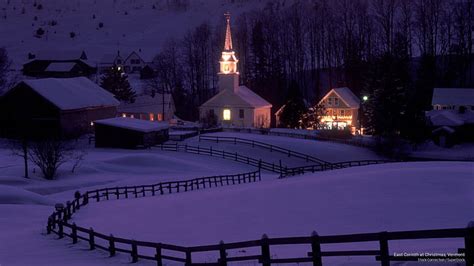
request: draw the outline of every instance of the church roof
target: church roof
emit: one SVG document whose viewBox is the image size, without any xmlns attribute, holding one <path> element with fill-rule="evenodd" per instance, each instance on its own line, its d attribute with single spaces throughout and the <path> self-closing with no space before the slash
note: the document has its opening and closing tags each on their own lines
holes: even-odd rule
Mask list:
<svg viewBox="0 0 474 266">
<path fill-rule="evenodd" d="M 228 89 L 221 91 L 203 104 L 202 106 L 214 107 L 231 106 L 236 107 L 267 108 L 271 108 L 273 104 L 271 104 L 260 96 L 245 86 L 239 86 L 236 90 L 232 90 Z"/>
<path fill-rule="evenodd" d="M 240 86 L 236 92 L 235 93 L 243 100 L 249 104 L 256 108 L 268 107 L 272 107 L 272 104 L 271 104 L 260 96 L 245 86 Z"/>
</svg>

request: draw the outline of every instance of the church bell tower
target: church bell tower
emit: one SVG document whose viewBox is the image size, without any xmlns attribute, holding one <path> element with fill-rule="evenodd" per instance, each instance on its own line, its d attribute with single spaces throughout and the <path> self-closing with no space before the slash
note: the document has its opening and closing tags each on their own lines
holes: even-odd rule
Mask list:
<svg viewBox="0 0 474 266">
<path fill-rule="evenodd" d="M 237 65 L 238 61 L 235 55 L 235 51 L 233 50 L 232 41 L 230 22 L 230 13 L 225 13 L 226 23 L 226 32 L 224 49 L 222 55 L 220 62 L 220 71 L 218 74 L 219 79 L 218 81 L 219 91 L 228 90 L 233 90 L 235 93 L 238 89 L 239 85 L 239 73 L 237 70 Z"/>
</svg>

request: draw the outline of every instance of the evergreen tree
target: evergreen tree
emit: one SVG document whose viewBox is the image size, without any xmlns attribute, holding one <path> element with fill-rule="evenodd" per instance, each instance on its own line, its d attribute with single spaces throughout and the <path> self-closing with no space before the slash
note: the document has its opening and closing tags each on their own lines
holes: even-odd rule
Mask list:
<svg viewBox="0 0 474 266">
<path fill-rule="evenodd" d="M 287 101 L 284 107 L 280 116 L 280 122 L 282 127 L 293 128 L 297 128 L 301 127 L 301 122 L 304 114 L 306 113 L 307 109 L 304 99 L 301 95 L 299 85 L 294 81 L 292 81 L 289 88 L 288 93 Z"/>
<path fill-rule="evenodd" d="M 314 106 L 309 108 L 308 108 L 307 112 L 302 115 L 301 122 L 301 127 L 307 129 L 307 128 L 316 129 L 320 128 L 321 124 L 321 119 L 325 112 L 325 109 L 323 105 L 318 104 Z"/>
<path fill-rule="evenodd" d="M 128 76 L 122 72 L 120 68 L 116 66 L 114 66 L 106 72 L 106 73 L 101 79 L 101 87 L 102 87 L 110 92 L 115 95 L 118 100 L 123 101 L 133 102 L 135 100 L 136 94 L 132 89 L 128 80 Z"/>
</svg>

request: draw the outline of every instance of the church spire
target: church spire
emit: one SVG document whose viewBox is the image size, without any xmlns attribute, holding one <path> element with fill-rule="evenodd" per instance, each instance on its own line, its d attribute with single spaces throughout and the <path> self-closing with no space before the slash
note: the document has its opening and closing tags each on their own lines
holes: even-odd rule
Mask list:
<svg viewBox="0 0 474 266">
<path fill-rule="evenodd" d="M 226 18 L 226 30 L 225 43 L 224 50 L 226 51 L 230 51 L 233 49 L 232 44 L 232 39 L 230 23 L 230 14 L 231 13 L 227 12 L 224 14 Z"/>
</svg>

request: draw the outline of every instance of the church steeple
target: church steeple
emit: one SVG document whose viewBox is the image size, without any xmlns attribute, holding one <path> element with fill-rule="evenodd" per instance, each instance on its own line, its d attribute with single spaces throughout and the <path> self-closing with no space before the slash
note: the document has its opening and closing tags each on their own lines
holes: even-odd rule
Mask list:
<svg viewBox="0 0 474 266">
<path fill-rule="evenodd" d="M 220 62 L 220 73 L 218 74 L 238 74 L 237 69 L 237 65 L 238 61 L 235 55 L 235 51 L 233 51 L 231 31 L 230 22 L 230 13 L 226 12 L 228 13 L 225 13 L 226 23 L 226 32 L 224 48 Z"/>
<path fill-rule="evenodd" d="M 232 39 L 230 23 L 230 14 L 231 13 L 227 12 L 224 14 L 226 18 L 226 30 L 225 43 L 224 50 L 227 51 L 232 51 L 233 47 L 232 46 Z"/>
</svg>

